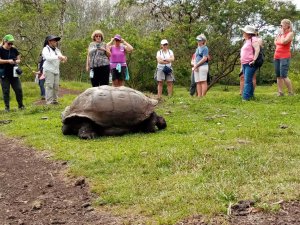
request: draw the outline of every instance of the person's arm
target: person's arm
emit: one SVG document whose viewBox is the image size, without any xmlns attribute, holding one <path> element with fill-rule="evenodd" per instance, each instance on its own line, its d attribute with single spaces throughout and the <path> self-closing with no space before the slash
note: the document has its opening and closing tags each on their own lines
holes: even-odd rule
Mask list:
<svg viewBox="0 0 300 225">
<path fill-rule="evenodd" d="M 89 50 L 87 53 L 86 66 L 86 70 L 88 73 L 90 69 L 90 65 L 89 60 L 90 62 L 89 58 L 90 60 L 89 54 Z"/>
<path fill-rule="evenodd" d="M 160 56 L 158 54 L 156 58 L 158 63 L 161 64 L 169 64 Z"/>
<path fill-rule="evenodd" d="M 109 46 L 106 44 L 105 48 L 101 49 L 104 50 L 107 57 L 109 58 L 111 55 L 110 46 Z"/>
<path fill-rule="evenodd" d="M 111 38 L 110 42 L 107 43 L 108 46 L 112 46 L 113 44 L 114 38 Z"/>
<path fill-rule="evenodd" d="M 12 59 L 1 59 L 0 57 L 0 64 L 15 64 L 15 61 Z"/>
<path fill-rule="evenodd" d="M 123 39 L 120 41 L 124 44 L 126 52 L 131 52 L 133 49 L 133 47 L 127 42 Z"/>
<path fill-rule="evenodd" d="M 289 32 L 286 36 L 286 37 L 281 36 L 280 42 L 284 45 L 288 44 L 289 43 L 293 40 L 294 34 L 293 32 Z"/>
</svg>

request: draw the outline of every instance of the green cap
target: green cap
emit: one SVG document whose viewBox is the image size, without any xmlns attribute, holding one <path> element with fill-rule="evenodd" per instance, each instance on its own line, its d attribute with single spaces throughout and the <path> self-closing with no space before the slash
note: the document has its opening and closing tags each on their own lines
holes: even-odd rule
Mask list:
<svg viewBox="0 0 300 225">
<path fill-rule="evenodd" d="M 14 37 L 10 34 L 6 34 L 8 35 L 5 35 L 3 39 L 4 41 L 13 42 L 14 41 Z"/>
</svg>

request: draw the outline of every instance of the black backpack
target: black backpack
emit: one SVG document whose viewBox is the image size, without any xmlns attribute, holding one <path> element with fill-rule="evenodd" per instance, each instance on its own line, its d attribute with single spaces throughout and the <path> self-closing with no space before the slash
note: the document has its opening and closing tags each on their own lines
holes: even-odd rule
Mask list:
<svg viewBox="0 0 300 225">
<path fill-rule="evenodd" d="M 257 59 L 255 60 L 254 67 L 255 65 L 258 69 L 259 68 L 263 65 L 265 56 L 263 47 L 262 46 L 258 46 L 260 47 L 260 49 Z M 255 50 L 252 45 L 253 50 L 253 54 L 255 54 Z M 252 42 L 252 37 L 251 39 L 251 44 Z"/>
</svg>

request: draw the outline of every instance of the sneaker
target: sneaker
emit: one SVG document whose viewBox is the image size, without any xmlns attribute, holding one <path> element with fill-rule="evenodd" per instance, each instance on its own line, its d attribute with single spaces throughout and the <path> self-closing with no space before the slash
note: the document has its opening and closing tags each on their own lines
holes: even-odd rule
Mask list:
<svg viewBox="0 0 300 225">
<path fill-rule="evenodd" d="M 51 103 L 51 104 L 56 105 L 60 104 L 58 103 L 60 102 L 54 101 L 52 102 Z"/>
<path fill-rule="evenodd" d="M 280 97 L 284 96 L 284 93 L 282 92 L 278 92 L 277 96 Z"/>
<path fill-rule="evenodd" d="M 42 95 L 41 100 L 45 100 L 45 96 L 44 98 Z"/>
</svg>

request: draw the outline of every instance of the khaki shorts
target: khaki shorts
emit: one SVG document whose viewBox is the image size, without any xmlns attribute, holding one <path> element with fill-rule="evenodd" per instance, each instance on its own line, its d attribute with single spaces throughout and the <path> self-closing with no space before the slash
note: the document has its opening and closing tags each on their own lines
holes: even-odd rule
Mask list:
<svg viewBox="0 0 300 225">
<path fill-rule="evenodd" d="M 166 76 L 164 72 L 163 73 L 162 69 L 157 68 L 155 75 L 156 82 L 157 81 L 165 81 L 163 80 L 168 81 L 172 81 L 172 82 L 174 81 L 174 77 L 172 73 Z"/>
<path fill-rule="evenodd" d="M 198 82 L 207 81 L 208 69 L 208 65 L 200 65 L 202 66 L 198 67 L 198 71 L 194 71 L 194 78 L 196 83 Z"/>
</svg>

